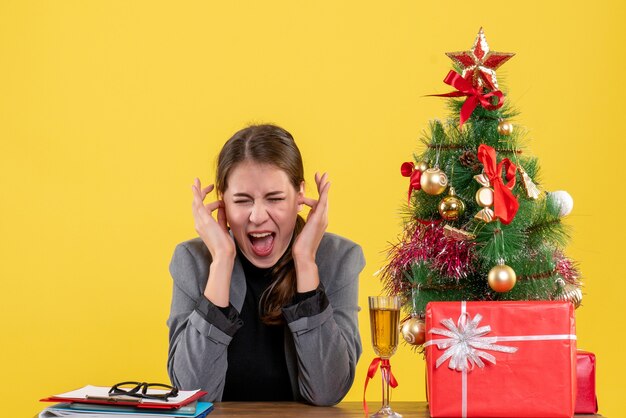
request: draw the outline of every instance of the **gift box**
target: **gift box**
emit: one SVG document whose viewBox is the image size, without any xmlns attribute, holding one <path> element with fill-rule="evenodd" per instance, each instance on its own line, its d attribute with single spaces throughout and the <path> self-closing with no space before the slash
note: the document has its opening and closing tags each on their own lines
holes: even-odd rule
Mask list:
<svg viewBox="0 0 626 418">
<path fill-rule="evenodd" d="M 578 350 L 577 355 L 577 392 L 575 408 L 575 414 L 595 414 L 598 410 L 597 399 L 595 387 L 595 379 L 596 359 L 594 353 Z"/>
<path fill-rule="evenodd" d="M 570 302 L 533 301 L 511 302 L 430 302 L 426 309 L 426 336 L 425 351 L 427 367 L 429 409 L 431 417 L 573 417 L 576 388 L 576 344 L 574 308 Z"/>
</svg>

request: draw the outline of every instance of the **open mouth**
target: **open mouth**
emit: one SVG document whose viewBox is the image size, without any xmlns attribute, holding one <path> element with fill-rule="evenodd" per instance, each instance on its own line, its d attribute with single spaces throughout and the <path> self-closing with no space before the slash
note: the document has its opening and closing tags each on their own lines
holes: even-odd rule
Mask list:
<svg viewBox="0 0 626 418">
<path fill-rule="evenodd" d="M 261 257 L 268 256 L 272 252 L 274 244 L 275 233 L 269 232 L 248 233 L 248 237 L 251 243 L 252 249 L 255 255 Z"/>
</svg>

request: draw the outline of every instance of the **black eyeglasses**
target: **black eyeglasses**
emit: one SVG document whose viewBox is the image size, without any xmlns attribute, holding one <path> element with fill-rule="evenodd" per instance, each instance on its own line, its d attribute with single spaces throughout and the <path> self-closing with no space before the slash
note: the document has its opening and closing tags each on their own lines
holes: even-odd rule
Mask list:
<svg viewBox="0 0 626 418">
<path fill-rule="evenodd" d="M 143 399 L 148 399 L 163 400 L 167 401 L 169 397 L 177 397 L 179 389 L 177 388 L 166 384 L 139 382 L 128 381 L 115 384 L 109 391 L 109 396 L 128 396 Z"/>
</svg>

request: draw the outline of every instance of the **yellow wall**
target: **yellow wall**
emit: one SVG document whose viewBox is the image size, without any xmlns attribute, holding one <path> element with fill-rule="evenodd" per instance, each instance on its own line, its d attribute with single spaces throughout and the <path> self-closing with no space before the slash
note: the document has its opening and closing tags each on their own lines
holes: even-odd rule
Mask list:
<svg viewBox="0 0 626 418">
<path fill-rule="evenodd" d="M 289 128 L 301 145 L 309 182 L 316 170 L 328 170 L 333 182 L 329 229 L 362 243 L 368 263 L 361 277 L 360 303 L 382 288 L 373 273 L 382 266 L 387 245 L 400 231 L 399 209 L 406 196 L 407 181 L 399 175 L 399 163 L 409 160 L 429 119 L 446 116 L 444 100 L 423 95 L 450 91 L 441 81 L 452 64 L 443 52 L 468 49 L 481 25 L 493 50 L 518 53 L 497 72 L 508 88 L 511 102 L 522 112 L 516 122 L 530 129 L 530 150 L 541 159 L 543 185 L 547 190 L 567 189 L 575 199 L 574 213 L 567 220 L 575 232 L 568 254 L 579 261 L 587 283 L 583 307 L 577 311 L 579 346 L 597 353 L 600 409 L 606 416 L 621 416 L 626 388 L 623 354 L 626 289 L 620 248 L 624 238 L 623 139 L 625 8 L 622 1 L 429 2 L 425 1 L 240 1 L 236 2 L 88 1 L 4 1 L 0 2 L 0 241 L 1 395 L 9 409 L 0 415 L 30 417 L 43 407 L 37 399 L 87 384 L 111 384 L 124 379 L 166 380 L 167 318 L 171 286 L 167 267 L 175 243 L 193 237 L 190 184 L 195 176 L 210 181 L 217 150 L 234 131 L 250 122 L 274 122 Z M 424 400 L 423 359 L 404 346 L 392 361 L 400 385 L 393 395 L 393 400 Z M 360 400 L 366 367 L 372 357 L 366 310 L 360 317 L 365 350 L 349 400 Z M 380 396 L 375 385 L 367 396 L 374 403 Z"/>
</svg>

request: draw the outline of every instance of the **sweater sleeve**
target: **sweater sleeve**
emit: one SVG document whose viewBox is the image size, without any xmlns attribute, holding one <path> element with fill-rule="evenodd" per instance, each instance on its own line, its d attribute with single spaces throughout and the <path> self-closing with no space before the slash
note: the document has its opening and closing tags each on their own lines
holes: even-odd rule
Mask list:
<svg viewBox="0 0 626 418">
<path fill-rule="evenodd" d="M 169 346 L 167 368 L 172 384 L 181 389 L 186 390 L 201 389 L 209 393 L 203 399 L 207 401 L 219 401 L 222 397 L 227 367 L 227 348 L 234 334 L 242 324 L 235 309 L 231 307 L 228 316 L 204 297 L 201 291 L 208 275 L 208 271 L 201 271 L 198 254 L 193 254 L 185 243 L 177 245 L 170 266 L 170 272 L 173 279 L 173 290 L 170 314 L 167 323 L 169 330 Z"/>
<path fill-rule="evenodd" d="M 327 284 L 314 295 L 303 302 L 284 308 L 284 314 L 293 337 L 297 354 L 299 391 L 306 401 L 315 405 L 335 405 L 346 395 L 354 380 L 356 365 L 362 350 L 358 325 L 358 277 L 365 264 L 363 253 L 358 245 L 351 243 L 350 248 L 344 249 L 342 254 L 327 257 L 323 254 L 318 254 L 320 259 L 332 259 L 336 261 L 322 267 L 323 261 L 317 263 L 320 267 L 320 275 L 329 275 L 319 279 Z M 315 306 L 308 305 L 311 315 L 306 315 L 307 302 Z"/>
</svg>

